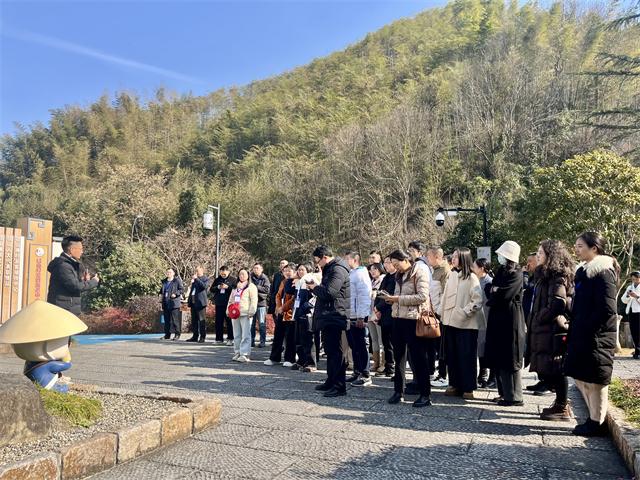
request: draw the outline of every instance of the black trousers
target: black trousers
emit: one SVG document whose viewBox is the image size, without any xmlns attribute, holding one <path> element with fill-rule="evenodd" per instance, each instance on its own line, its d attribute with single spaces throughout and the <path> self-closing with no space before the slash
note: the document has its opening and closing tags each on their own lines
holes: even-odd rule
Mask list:
<svg viewBox="0 0 640 480">
<path fill-rule="evenodd" d="M 441 334 L 440 341 L 438 345 L 438 376 L 443 379 L 447 379 L 447 369 L 445 348 L 446 326 L 442 324 L 440 326 L 441 330 Z"/>
<path fill-rule="evenodd" d="M 198 338 L 198 336 L 203 339 L 206 338 L 206 307 L 198 309 L 191 307 L 191 329 L 193 338 Z"/>
<path fill-rule="evenodd" d="M 227 320 L 226 309 L 226 305 L 215 305 L 215 341 L 224 341 L 224 327 Z M 232 329 L 227 328 L 228 338 L 230 334 L 232 340 L 233 336 Z"/>
<path fill-rule="evenodd" d="M 180 309 L 177 308 L 173 309 L 168 309 L 163 306 L 164 329 L 165 337 L 169 337 L 171 333 L 176 334 L 180 334 L 181 327 L 180 316 Z"/>
<path fill-rule="evenodd" d="M 287 362 L 295 363 L 296 359 L 295 326 L 295 321 L 284 321 L 282 315 L 277 315 L 275 322 L 275 327 L 270 359 L 275 362 L 280 362 L 282 359 L 283 348 L 285 352 L 284 361 Z"/>
<path fill-rule="evenodd" d="M 392 325 L 381 325 L 382 339 L 385 357 L 385 372 L 393 372 L 395 364 L 394 361 L 394 352 L 392 340 Z"/>
<path fill-rule="evenodd" d="M 566 405 L 568 401 L 568 380 L 566 376 L 558 374 L 559 375 L 546 375 L 544 378 L 545 383 L 551 388 L 555 389 L 556 403 L 562 405 Z"/>
<path fill-rule="evenodd" d="M 440 337 L 432 339 L 427 339 L 427 345 L 428 367 L 428 375 L 434 375 L 436 370 L 436 358 L 438 357 L 438 353 L 440 349 Z"/>
<path fill-rule="evenodd" d="M 327 358 L 327 379 L 325 384 L 340 391 L 346 391 L 346 368 L 347 364 L 346 353 L 348 348 L 347 343 L 345 330 L 336 326 L 328 326 L 323 329 L 322 333 L 324 348 Z"/>
<path fill-rule="evenodd" d="M 310 328 L 310 322 L 308 316 L 303 316 L 305 317 L 295 319 L 295 340 L 298 359 L 297 363 L 302 366 L 316 367 L 316 362 L 312 353 L 314 338 L 314 334 Z"/>
<path fill-rule="evenodd" d="M 499 396 L 504 397 L 505 400 L 510 401 L 523 401 L 523 395 L 521 381 L 521 370 L 514 371 L 511 369 L 496 368 L 496 377 Z M 547 380 L 547 376 L 545 376 L 545 383 Z"/>
<path fill-rule="evenodd" d="M 629 315 L 629 324 L 632 337 L 635 349 L 635 353 L 640 353 L 640 312 L 635 313 L 631 312 Z"/>
<path fill-rule="evenodd" d="M 315 353 L 316 365 L 319 364 L 320 360 L 320 354 L 324 347 L 321 338 L 321 332 L 319 331 L 314 331 L 313 334 L 313 340 L 315 348 Z"/>
<path fill-rule="evenodd" d="M 471 392 L 477 389 L 477 341 L 478 331 L 470 329 L 461 329 L 447 325 L 445 340 L 446 359 L 449 376 L 449 385 L 460 392 Z"/>
<path fill-rule="evenodd" d="M 411 319 L 395 318 L 393 320 L 392 334 L 394 357 L 396 368 L 394 380 L 394 386 L 395 392 L 403 394 L 406 382 L 406 373 L 407 349 L 410 353 L 412 361 L 411 367 L 413 372 L 414 379 L 417 383 L 421 395 L 430 395 L 431 387 L 428 372 L 427 343 L 426 339 L 416 337 L 415 333 L 416 327 L 416 321 Z"/>
</svg>

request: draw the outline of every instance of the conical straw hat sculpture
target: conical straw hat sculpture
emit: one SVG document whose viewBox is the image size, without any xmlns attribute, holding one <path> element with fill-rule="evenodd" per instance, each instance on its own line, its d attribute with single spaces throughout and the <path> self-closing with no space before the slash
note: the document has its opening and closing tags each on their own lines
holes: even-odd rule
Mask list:
<svg viewBox="0 0 640 480">
<path fill-rule="evenodd" d="M 75 315 L 66 310 L 41 300 L 36 300 L 35 302 L 24 308 L 0 326 L 0 343 L 11 344 L 32 343 L 70 336 L 88 330 L 88 326 Z"/>
</svg>

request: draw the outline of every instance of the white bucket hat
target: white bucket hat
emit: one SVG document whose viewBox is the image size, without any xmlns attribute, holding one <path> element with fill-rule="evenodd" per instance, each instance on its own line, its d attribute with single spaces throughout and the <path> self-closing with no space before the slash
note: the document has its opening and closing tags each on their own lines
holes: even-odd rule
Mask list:
<svg viewBox="0 0 640 480">
<path fill-rule="evenodd" d="M 501 255 L 507 259 L 515 263 L 519 263 L 519 260 L 521 248 L 516 242 L 512 241 L 505 241 L 496 251 L 496 253 Z"/>
</svg>

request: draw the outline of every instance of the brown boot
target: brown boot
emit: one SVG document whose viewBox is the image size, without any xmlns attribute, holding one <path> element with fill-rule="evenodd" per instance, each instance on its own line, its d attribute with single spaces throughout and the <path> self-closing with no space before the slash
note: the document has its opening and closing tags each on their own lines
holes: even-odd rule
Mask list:
<svg viewBox="0 0 640 480">
<path fill-rule="evenodd" d="M 377 372 L 380 366 L 380 352 L 376 352 L 374 351 L 372 355 L 373 357 L 373 366 L 370 371 L 374 373 L 375 376 L 375 372 Z"/>
<path fill-rule="evenodd" d="M 568 403 L 563 405 L 561 404 L 555 403 L 549 408 L 543 409 L 543 411 L 540 415 L 541 420 L 554 421 L 571 421 L 573 418 L 573 414 L 571 409 Z"/>
<path fill-rule="evenodd" d="M 452 396 L 450 397 L 456 396 L 460 396 L 460 392 L 455 388 L 450 386 L 445 390 L 444 395 L 447 396 Z"/>
</svg>

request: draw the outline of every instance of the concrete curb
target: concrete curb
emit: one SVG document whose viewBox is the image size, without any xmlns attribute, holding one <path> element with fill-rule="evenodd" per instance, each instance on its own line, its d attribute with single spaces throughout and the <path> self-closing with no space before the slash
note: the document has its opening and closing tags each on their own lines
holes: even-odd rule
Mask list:
<svg viewBox="0 0 640 480">
<path fill-rule="evenodd" d="M 611 405 L 609 405 L 605 422 L 606 422 L 612 437 L 614 444 L 623 458 L 628 468 L 633 474 L 636 479 L 640 478 L 640 430 L 636 427 L 627 421 L 623 410 Z"/>
<path fill-rule="evenodd" d="M 99 393 L 135 396 L 175 402 L 178 406 L 162 413 L 156 418 L 148 419 L 128 427 L 113 432 L 101 432 L 53 452 L 43 452 L 11 464 L 0 466 L 0 480 L 56 480 L 81 479 L 112 468 L 116 465 L 130 461 L 164 446 L 189 437 L 194 434 L 216 425 L 220 421 L 221 403 L 219 399 L 182 395 L 170 395 L 154 392 L 142 392 L 123 389 L 84 385 L 74 385 L 75 390 L 91 391 Z"/>
</svg>

